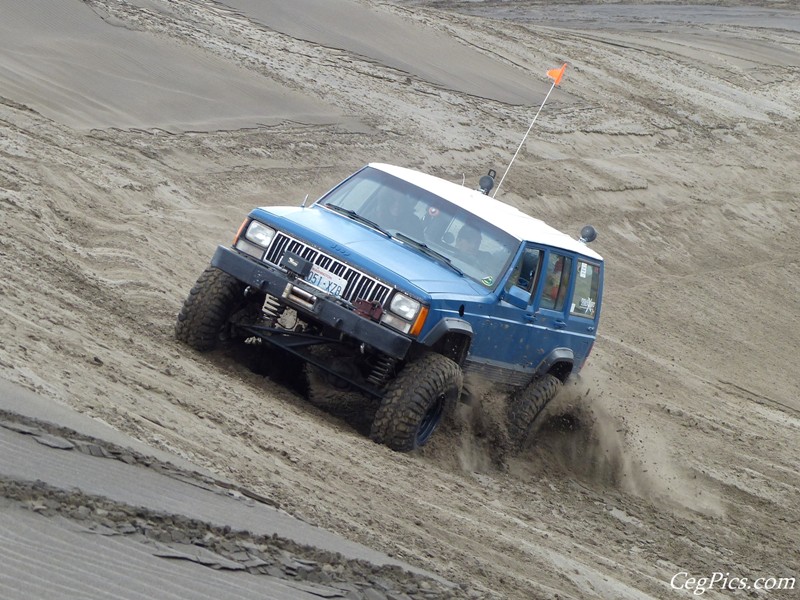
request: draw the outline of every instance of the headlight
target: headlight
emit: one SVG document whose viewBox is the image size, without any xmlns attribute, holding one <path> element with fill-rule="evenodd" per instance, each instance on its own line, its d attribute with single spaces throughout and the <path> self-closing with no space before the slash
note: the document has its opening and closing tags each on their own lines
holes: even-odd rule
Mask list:
<svg viewBox="0 0 800 600">
<path fill-rule="evenodd" d="M 269 246 L 275 235 L 275 230 L 259 222 L 254 220 L 249 225 L 245 233 L 245 238 L 249 241 L 265 248 Z"/>
<path fill-rule="evenodd" d="M 236 241 L 234 247 L 238 250 L 247 254 L 259 260 L 263 258 L 265 251 L 261 246 L 251 243 L 242 237 Z"/>
<path fill-rule="evenodd" d="M 419 312 L 421 305 L 419 302 L 401 293 L 396 293 L 392 299 L 389 307 L 392 312 L 408 321 L 413 321 Z"/>
<path fill-rule="evenodd" d="M 428 310 L 427 306 L 422 306 L 420 302 L 409 297 L 397 291 L 394 295 L 389 305 L 389 310 L 384 312 L 381 318 L 381 322 L 393 328 L 405 333 L 415 336 L 419 335 L 426 321 Z"/>
</svg>

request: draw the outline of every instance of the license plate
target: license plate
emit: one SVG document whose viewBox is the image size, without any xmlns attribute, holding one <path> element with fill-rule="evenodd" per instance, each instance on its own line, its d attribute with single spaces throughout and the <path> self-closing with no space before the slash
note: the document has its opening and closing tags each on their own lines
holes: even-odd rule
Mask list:
<svg viewBox="0 0 800 600">
<path fill-rule="evenodd" d="M 321 290 L 336 297 L 340 297 L 344 291 L 347 281 L 343 278 L 317 265 L 312 265 L 311 270 L 306 278 L 307 282 Z"/>
</svg>

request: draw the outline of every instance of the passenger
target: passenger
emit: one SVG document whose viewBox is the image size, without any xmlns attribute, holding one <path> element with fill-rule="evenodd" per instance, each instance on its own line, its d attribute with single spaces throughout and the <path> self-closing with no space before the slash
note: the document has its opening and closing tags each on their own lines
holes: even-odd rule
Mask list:
<svg viewBox="0 0 800 600">
<path fill-rule="evenodd" d="M 562 276 L 565 261 L 564 257 L 559 255 L 556 259 L 548 273 L 541 303 L 543 307 L 558 310 L 562 309 L 566 292 L 569 286 L 569 278 L 567 273 Z"/>
</svg>

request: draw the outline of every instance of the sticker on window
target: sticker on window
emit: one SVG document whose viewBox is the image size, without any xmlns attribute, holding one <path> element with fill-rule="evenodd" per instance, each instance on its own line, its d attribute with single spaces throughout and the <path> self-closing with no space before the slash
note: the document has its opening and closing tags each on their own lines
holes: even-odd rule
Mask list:
<svg viewBox="0 0 800 600">
<path fill-rule="evenodd" d="M 589 315 L 593 315 L 595 310 L 596 302 L 590 298 L 580 298 L 579 306 L 578 307 L 578 311 L 584 314 Z"/>
</svg>

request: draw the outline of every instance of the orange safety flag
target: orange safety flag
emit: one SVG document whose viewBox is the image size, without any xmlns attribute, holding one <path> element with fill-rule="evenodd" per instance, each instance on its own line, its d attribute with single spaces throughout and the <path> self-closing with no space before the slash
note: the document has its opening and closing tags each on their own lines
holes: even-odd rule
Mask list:
<svg viewBox="0 0 800 600">
<path fill-rule="evenodd" d="M 552 69 L 547 71 L 547 76 L 554 80 L 554 85 L 559 85 L 564 74 L 567 65 L 565 62 L 560 68 Z"/>
</svg>

